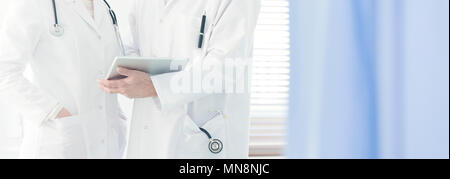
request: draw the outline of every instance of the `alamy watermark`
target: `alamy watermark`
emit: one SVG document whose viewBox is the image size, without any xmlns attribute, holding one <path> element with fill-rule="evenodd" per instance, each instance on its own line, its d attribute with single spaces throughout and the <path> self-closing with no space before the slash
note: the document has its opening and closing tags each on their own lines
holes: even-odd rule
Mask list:
<svg viewBox="0 0 450 179">
<path fill-rule="evenodd" d="M 222 59 L 209 58 L 205 59 L 197 59 L 192 61 L 181 71 L 173 74 L 170 80 L 170 88 L 173 93 L 186 94 L 241 94 L 250 92 L 251 58 L 232 58 Z M 179 69 L 179 64 L 173 63 L 170 69 L 175 70 Z"/>
</svg>

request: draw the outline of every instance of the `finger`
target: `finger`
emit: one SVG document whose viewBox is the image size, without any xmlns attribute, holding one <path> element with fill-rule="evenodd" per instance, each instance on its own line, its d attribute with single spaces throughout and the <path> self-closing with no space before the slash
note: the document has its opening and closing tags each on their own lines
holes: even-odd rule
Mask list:
<svg viewBox="0 0 450 179">
<path fill-rule="evenodd" d="M 127 76 L 131 76 L 133 75 L 135 71 L 134 70 L 130 70 L 122 67 L 118 67 L 117 70 L 117 72 L 121 75 L 125 76 L 129 77 Z"/>
<path fill-rule="evenodd" d="M 96 81 L 100 84 L 104 84 L 102 83 L 109 81 L 104 79 L 99 79 Z"/>
<path fill-rule="evenodd" d="M 103 84 L 99 84 L 98 87 L 99 88 L 104 91 L 109 93 L 109 91 L 108 87 L 104 86 Z"/>
<path fill-rule="evenodd" d="M 128 77 L 128 78 L 123 79 L 124 83 L 129 84 L 136 84 L 135 79 L 135 78 Z"/>
<path fill-rule="evenodd" d="M 126 81 L 122 79 L 123 80 L 100 80 L 99 83 L 109 88 L 125 88 L 127 85 Z"/>
<path fill-rule="evenodd" d="M 98 87 L 103 91 L 109 93 L 109 89 L 103 85 L 99 85 Z"/>
<path fill-rule="evenodd" d="M 109 81 L 109 80 L 108 80 L 101 79 L 97 80 L 99 86 L 101 86 L 108 87 L 110 82 Z"/>
<path fill-rule="evenodd" d="M 102 84 L 99 84 L 98 87 L 103 90 L 108 92 L 109 91 L 113 90 L 114 89 L 115 90 L 120 88 L 109 87 Z"/>
<path fill-rule="evenodd" d="M 122 90 L 119 88 L 110 88 L 103 86 L 99 86 L 102 90 L 108 93 L 113 94 L 118 94 L 122 93 Z"/>
</svg>

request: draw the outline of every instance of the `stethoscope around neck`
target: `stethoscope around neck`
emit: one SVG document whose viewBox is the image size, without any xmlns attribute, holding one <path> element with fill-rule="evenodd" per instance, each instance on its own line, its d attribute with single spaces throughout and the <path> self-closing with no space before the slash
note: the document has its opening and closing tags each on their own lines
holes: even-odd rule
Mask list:
<svg viewBox="0 0 450 179">
<path fill-rule="evenodd" d="M 116 37 L 121 51 L 121 56 L 125 55 L 125 50 L 123 42 L 121 37 L 119 28 L 116 14 L 112 9 L 109 3 L 105 0 L 102 1 L 106 4 L 107 8 L 108 6 L 108 11 L 112 20 L 112 21 L 114 28 Z M 56 4 L 56 0 L 52 0 L 53 10 L 54 18 L 54 22 L 53 26 L 50 30 L 50 32 L 53 36 L 58 37 L 60 37 L 64 35 L 65 31 L 64 27 L 59 23 L 58 14 Z"/>
</svg>

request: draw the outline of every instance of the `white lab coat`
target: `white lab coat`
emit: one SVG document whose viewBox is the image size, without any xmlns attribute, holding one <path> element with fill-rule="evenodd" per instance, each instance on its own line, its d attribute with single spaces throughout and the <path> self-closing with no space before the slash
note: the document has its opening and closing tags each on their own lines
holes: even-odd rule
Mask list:
<svg viewBox="0 0 450 179">
<path fill-rule="evenodd" d="M 65 34 L 61 37 L 56 37 L 50 34 L 50 29 L 54 23 L 53 8 L 50 0 L 13 0 L 6 13 L 5 21 L 0 28 L 0 94 L 7 103 L 19 110 L 23 119 L 23 141 L 21 149 L 21 158 L 120 158 L 124 147 L 126 130 L 124 119 L 121 115 L 116 95 L 106 94 L 99 89 L 96 80 L 105 77 L 105 73 L 119 51 L 111 19 L 104 3 L 100 0 L 94 0 L 95 12 L 95 21 L 80 0 L 56 0 L 60 24 L 65 28 Z M 69 110 L 74 116 L 55 120 L 47 120 L 49 114 L 59 104 Z M 23 71 L 30 64 L 34 79 L 30 81 L 24 78 Z"/>
<path fill-rule="evenodd" d="M 152 77 L 156 89 L 159 96 L 157 98 L 137 99 L 135 102 L 129 143 L 127 149 L 127 158 L 247 158 L 249 145 L 249 94 L 247 89 L 244 93 L 235 94 L 215 93 L 187 93 L 181 94 L 173 91 L 170 87 L 171 79 L 178 73 L 172 73 Z M 129 49 L 129 53 L 147 57 L 168 57 L 176 59 L 189 59 L 191 66 L 197 64 L 192 61 L 198 57 L 203 61 L 217 59 L 222 62 L 228 58 L 249 59 L 252 55 L 254 30 L 260 6 L 260 0 L 169 0 L 166 5 L 164 0 L 136 0 L 130 19 L 134 42 L 133 46 Z M 198 127 L 206 128 L 213 137 L 221 140 L 225 144 L 222 152 L 218 154 L 211 153 L 208 148 L 209 139 Z M 203 50 L 197 47 L 203 11 L 207 14 L 206 33 Z"/>
</svg>

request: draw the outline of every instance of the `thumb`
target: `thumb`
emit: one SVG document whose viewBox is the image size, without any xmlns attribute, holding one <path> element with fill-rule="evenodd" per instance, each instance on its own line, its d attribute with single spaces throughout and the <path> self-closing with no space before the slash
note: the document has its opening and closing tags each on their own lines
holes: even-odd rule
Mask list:
<svg viewBox="0 0 450 179">
<path fill-rule="evenodd" d="M 117 70 L 117 72 L 121 75 L 126 76 L 130 76 L 132 74 L 132 70 L 127 69 L 122 67 L 118 67 Z"/>
</svg>

